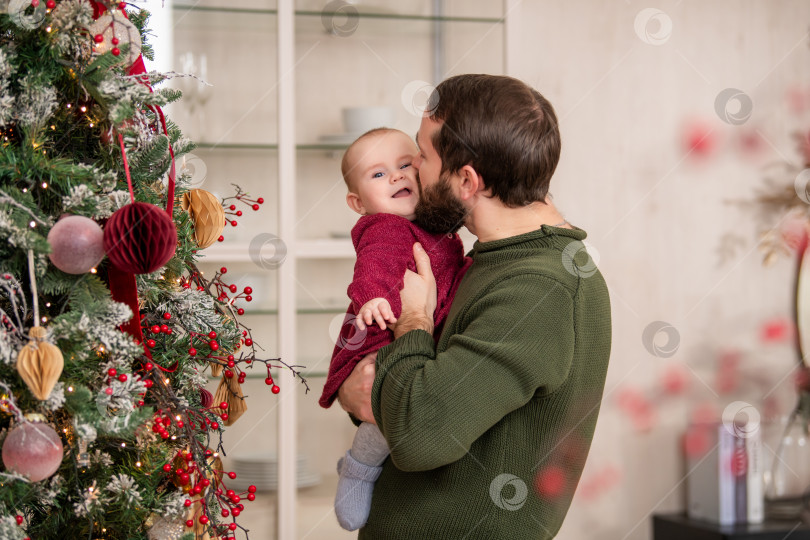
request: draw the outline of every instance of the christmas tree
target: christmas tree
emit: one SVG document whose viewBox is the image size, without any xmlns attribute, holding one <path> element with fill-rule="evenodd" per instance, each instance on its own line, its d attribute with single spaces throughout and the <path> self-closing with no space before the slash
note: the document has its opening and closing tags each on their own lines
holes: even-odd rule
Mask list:
<svg viewBox="0 0 810 540">
<path fill-rule="evenodd" d="M 270 368 L 297 369 L 277 359 L 258 359 L 251 333 L 239 320 L 252 291 L 227 284 L 226 267 L 207 280 L 195 265 L 202 249 L 221 239 L 226 217 L 222 202 L 203 190 L 189 189 L 187 177 L 176 172 L 174 158 L 194 148 L 160 108 L 180 98 L 179 91 L 156 87 L 171 75 L 147 72 L 142 61 L 153 53 L 143 38 L 149 13 L 123 3 L 88 0 L 0 0 L 0 239 L 0 442 L 4 469 L 0 473 L 0 538 L 234 538 L 243 529 L 236 520 L 247 502 L 255 499 L 255 486 L 238 493 L 227 486 L 236 475 L 223 470 L 221 432 L 247 408 L 241 388 L 246 369 L 265 369 L 269 391 L 278 393 Z M 237 190 L 232 200 L 258 211 L 263 200 Z M 215 396 L 204 388 L 209 376 L 222 377 Z"/>
</svg>

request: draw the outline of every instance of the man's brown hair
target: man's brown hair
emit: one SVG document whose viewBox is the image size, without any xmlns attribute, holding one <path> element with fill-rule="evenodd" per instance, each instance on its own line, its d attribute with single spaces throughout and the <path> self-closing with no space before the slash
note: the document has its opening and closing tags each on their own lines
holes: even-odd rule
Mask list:
<svg viewBox="0 0 810 540">
<path fill-rule="evenodd" d="M 466 74 L 448 78 L 436 87 L 428 103 L 428 115 L 434 120 L 444 122 L 431 141 L 442 161 L 441 174 L 457 172 L 465 165 L 471 165 L 483 179 L 485 186 L 507 206 L 516 207 L 538 201 L 545 202 L 551 178 L 559 161 L 561 142 L 556 115 L 552 106 L 541 94 L 524 83 L 511 77 L 480 74 Z"/>
</svg>

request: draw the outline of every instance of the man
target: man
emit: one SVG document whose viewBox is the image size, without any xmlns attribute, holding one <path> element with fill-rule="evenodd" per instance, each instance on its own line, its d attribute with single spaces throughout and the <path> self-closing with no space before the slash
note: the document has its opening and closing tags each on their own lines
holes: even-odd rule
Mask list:
<svg viewBox="0 0 810 540">
<path fill-rule="evenodd" d="M 342 407 L 361 420 L 377 423 L 392 450 L 374 489 L 370 517 L 359 539 L 550 539 L 558 532 L 581 474 L 592 439 L 608 365 L 611 332 L 609 298 L 605 282 L 582 244 L 585 232 L 567 223 L 548 198 L 548 186 L 560 155 L 560 138 L 554 109 L 539 93 L 513 78 L 487 75 L 460 75 L 439 84 L 416 137 L 420 152 L 414 161 L 424 190 L 416 221 L 426 228 L 450 233 L 462 223 L 477 237 L 471 266 L 460 285 L 437 344 L 432 334 L 436 293 L 428 256 L 418 244 L 413 247 L 418 273 L 406 272 L 400 316 L 395 327 L 395 341 L 361 362 L 339 390 Z"/>
</svg>

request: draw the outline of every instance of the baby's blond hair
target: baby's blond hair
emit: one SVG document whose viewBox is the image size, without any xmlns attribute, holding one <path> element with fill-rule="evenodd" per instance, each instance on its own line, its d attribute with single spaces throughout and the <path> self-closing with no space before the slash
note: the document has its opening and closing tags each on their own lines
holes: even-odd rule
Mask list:
<svg viewBox="0 0 810 540">
<path fill-rule="evenodd" d="M 394 129 L 386 127 L 378 127 L 370 130 L 364 133 L 352 142 L 343 155 L 341 163 L 341 170 L 344 181 L 346 184 L 349 191 L 354 193 L 350 175 L 356 165 L 349 162 L 348 156 L 353 147 L 362 140 L 368 137 L 398 131 Z"/>
</svg>

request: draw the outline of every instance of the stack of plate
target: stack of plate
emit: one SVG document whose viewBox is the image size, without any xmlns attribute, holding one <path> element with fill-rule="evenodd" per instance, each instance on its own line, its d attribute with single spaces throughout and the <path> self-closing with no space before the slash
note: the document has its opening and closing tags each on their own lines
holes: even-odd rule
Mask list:
<svg viewBox="0 0 810 540">
<path fill-rule="evenodd" d="M 238 476 L 227 484 L 237 490 L 245 490 L 251 485 L 255 485 L 259 491 L 267 491 L 276 490 L 278 485 L 278 461 L 275 455 L 268 453 L 252 453 L 232 457 L 230 461 L 231 469 Z M 309 469 L 306 456 L 299 454 L 297 458 L 296 469 L 297 488 L 310 487 L 321 483 L 321 476 L 316 472 Z"/>
<path fill-rule="evenodd" d="M 364 132 L 357 132 L 355 133 L 326 134 L 319 136 L 319 142 L 323 144 L 341 146 L 348 146 L 358 138 Z"/>
</svg>

